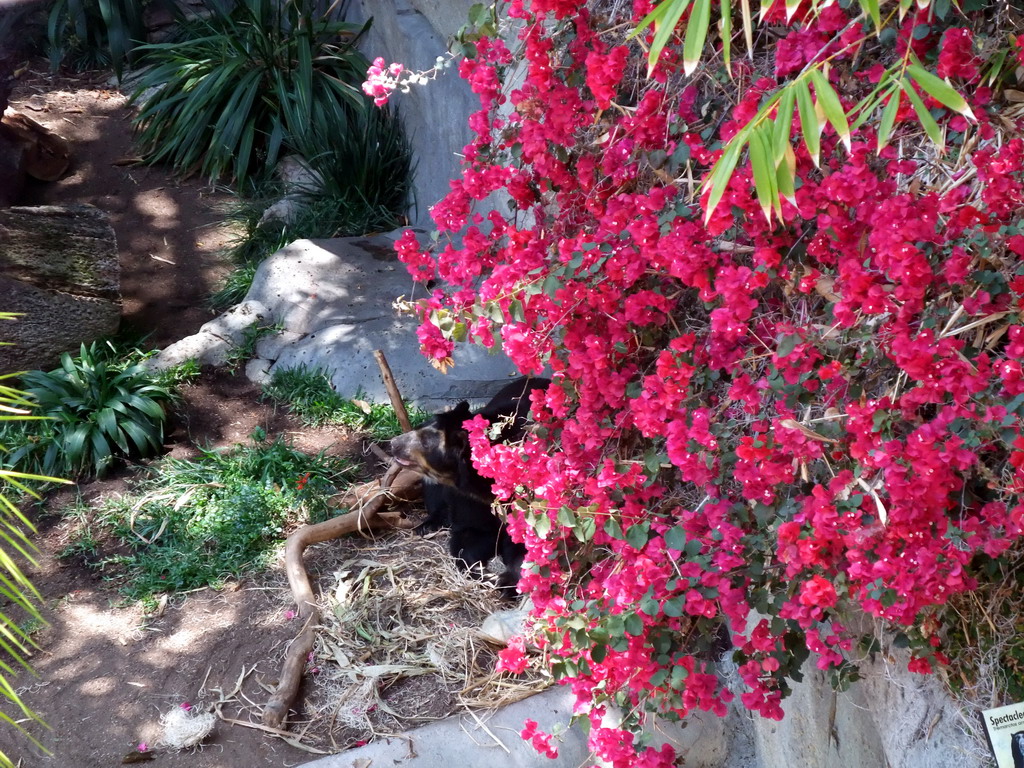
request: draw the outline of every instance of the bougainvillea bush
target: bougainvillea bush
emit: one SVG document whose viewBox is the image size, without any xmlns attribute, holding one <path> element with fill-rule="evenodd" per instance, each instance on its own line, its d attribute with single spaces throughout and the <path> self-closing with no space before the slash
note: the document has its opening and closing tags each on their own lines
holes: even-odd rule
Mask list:
<svg viewBox="0 0 1024 768">
<path fill-rule="evenodd" d="M 444 369 L 457 342 L 501 346 L 524 373 L 552 372 L 553 386 L 533 396 L 538 429 L 519 446 L 490 446 L 483 422 L 470 422 L 475 461 L 509 505 L 509 528 L 529 549 L 520 589 L 532 598 L 536 637 L 547 664 L 572 687 L 596 753 L 616 766 L 667 766 L 676 758 L 633 735 L 641 712 L 681 717 L 694 708 L 722 713 L 733 695 L 716 674 L 717 645 L 728 635 L 743 685 L 742 704 L 768 718 L 782 718 L 785 695 L 807 657 L 841 685 L 855 678 L 864 616 L 883 622 L 911 651 L 911 670 L 927 673 L 948 661 L 946 606 L 952 597 L 973 590 L 1012 552 L 1024 526 L 1024 321 L 1023 146 L 1016 109 L 1003 101 L 1005 88 L 1016 88 L 1016 17 L 997 3 L 768 3 L 763 19 L 744 19 L 744 4 L 684 3 L 676 27 L 644 27 L 652 2 L 511 0 L 494 17 L 511 21 L 506 36 L 479 35 L 459 70 L 480 98 L 461 177 L 432 211 L 438 234 L 423 243 L 407 231 L 397 247 L 414 278 L 443 285 L 419 306 L 423 352 Z M 401 70 L 378 61 L 365 88 L 379 98 L 400 80 Z M 600 727 L 610 701 L 631 713 L 621 728 Z M 548 755 L 558 747 L 531 722 L 523 734 Z M 506 670 L 531 663 L 519 644 L 503 655 Z"/>
</svg>

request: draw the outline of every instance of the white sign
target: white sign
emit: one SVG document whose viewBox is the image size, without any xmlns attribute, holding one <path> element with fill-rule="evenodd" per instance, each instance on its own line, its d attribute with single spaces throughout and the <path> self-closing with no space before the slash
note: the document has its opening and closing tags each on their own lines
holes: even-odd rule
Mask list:
<svg viewBox="0 0 1024 768">
<path fill-rule="evenodd" d="M 999 768 L 1024 768 L 1024 702 L 983 711 L 982 715 L 989 742 Z"/>
</svg>

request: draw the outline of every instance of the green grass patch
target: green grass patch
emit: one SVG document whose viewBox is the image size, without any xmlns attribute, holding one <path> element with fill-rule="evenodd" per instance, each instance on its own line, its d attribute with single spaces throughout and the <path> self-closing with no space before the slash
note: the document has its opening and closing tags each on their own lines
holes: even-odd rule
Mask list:
<svg viewBox="0 0 1024 768">
<path fill-rule="evenodd" d="M 368 403 L 359 396 L 353 399 L 344 398 L 333 389 L 329 376 L 322 369 L 299 366 L 294 368 L 277 370 L 263 389 L 264 396 L 284 404 L 304 423 L 311 426 L 338 425 L 357 431 L 366 432 L 376 440 L 387 440 L 403 432 L 393 408 L 389 405 Z M 414 407 L 408 407 L 410 420 L 415 427 L 429 419 L 429 414 Z"/>
<path fill-rule="evenodd" d="M 302 522 L 325 520 L 329 515 L 328 501 L 353 470 L 347 461 L 322 455 L 307 456 L 279 438 L 225 451 L 206 449 L 195 459 L 166 459 L 156 464 L 131 493 L 103 505 L 98 520 L 129 548 L 129 553 L 106 559 L 103 568 L 114 566 L 124 594 L 131 599 L 148 599 L 157 593 L 182 591 L 208 586 L 218 587 L 227 579 L 264 568 L 284 538 L 287 529 Z"/>
</svg>

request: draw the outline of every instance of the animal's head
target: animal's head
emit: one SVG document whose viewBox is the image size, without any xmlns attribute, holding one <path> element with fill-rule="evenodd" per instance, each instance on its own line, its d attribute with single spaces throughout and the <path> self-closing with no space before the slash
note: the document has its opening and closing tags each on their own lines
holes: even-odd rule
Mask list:
<svg viewBox="0 0 1024 768">
<path fill-rule="evenodd" d="M 461 402 L 455 408 L 435 416 L 427 425 L 394 438 L 390 444 L 392 456 L 400 465 L 416 469 L 437 482 L 449 485 L 456 485 L 462 467 L 470 458 L 468 435 L 462 424 L 472 416 L 467 402 Z"/>
</svg>

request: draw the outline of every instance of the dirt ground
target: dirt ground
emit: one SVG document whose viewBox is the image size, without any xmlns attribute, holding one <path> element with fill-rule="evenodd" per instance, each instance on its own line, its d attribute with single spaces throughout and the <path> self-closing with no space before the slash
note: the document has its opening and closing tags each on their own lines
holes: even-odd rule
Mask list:
<svg viewBox="0 0 1024 768">
<path fill-rule="evenodd" d="M 300 628 L 289 622 L 290 596 L 281 571 L 235 583 L 223 591 L 204 590 L 171 598 L 161 612 L 147 616 L 140 605 L 122 605 L 115 587 L 84 563 L 55 557 L 69 542 L 70 525 L 58 512 L 79 495 L 86 502 L 123 490 L 128 473 L 60 492 L 37 514 L 39 563 L 30 573 L 42 596 L 47 626 L 36 631 L 35 677 L 22 673 L 13 683 L 24 700 L 50 726 L 24 725 L 51 753 L 46 756 L 24 738 L 3 728 L 2 749 L 23 768 L 114 766 L 137 756 L 138 744 L 157 745 L 160 716 L 186 702 L 207 705 L 224 698 L 223 716 L 244 723 L 259 724 L 259 709 L 274 684 L 285 646 Z M 21 204 L 91 203 L 111 214 L 120 252 L 125 321 L 136 331 L 151 334 L 147 343 L 160 347 L 194 332 L 212 315 L 204 308 L 206 296 L 226 271 L 220 251 L 231 234 L 218 225 L 227 195 L 194 180 L 176 181 L 161 169 L 123 164 L 133 153 L 125 97 L 108 84 L 108 76 L 50 77 L 38 61 L 15 90 L 11 105 L 70 140 L 75 163 L 66 177 L 52 184 L 32 183 Z M 167 440 L 170 453 L 181 457 L 198 445 L 224 446 L 246 439 L 256 426 L 290 435 L 303 450 L 353 451 L 353 443 L 339 432 L 303 429 L 258 399 L 258 390 L 237 375 L 209 373 L 185 390 L 185 407 Z M 258 729 L 220 721 L 201 751 L 174 753 L 158 748 L 151 752 L 153 766 L 204 768 L 296 765 L 316 757 Z M 301 730 L 302 712 L 293 721 L 293 731 Z M 315 552 L 309 570 L 318 571 Z"/>
</svg>

